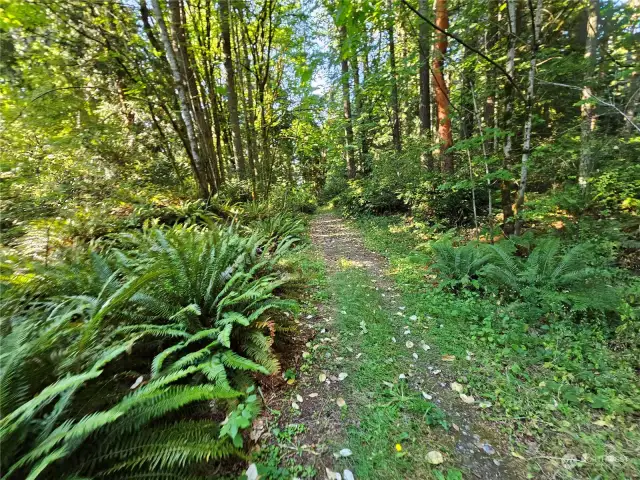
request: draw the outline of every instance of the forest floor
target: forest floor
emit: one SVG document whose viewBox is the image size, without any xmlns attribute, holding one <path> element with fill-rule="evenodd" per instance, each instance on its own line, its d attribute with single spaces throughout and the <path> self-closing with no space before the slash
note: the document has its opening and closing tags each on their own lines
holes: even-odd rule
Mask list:
<svg viewBox="0 0 640 480">
<path fill-rule="evenodd" d="M 388 273 L 389 264 L 385 258 L 367 249 L 359 233 L 332 213 L 321 213 L 312 220 L 311 236 L 320 278 L 315 296 L 317 311 L 304 317 L 305 327 L 314 332 L 301 355 L 301 366 L 291 389 L 268 398 L 269 412 L 259 427 L 267 432 L 257 456 L 261 472 L 268 478 L 338 478 L 343 477 L 392 479 L 407 478 L 417 479 L 428 478 L 453 480 L 463 478 L 497 479 L 526 478 L 526 466 L 509 452 L 507 438 L 500 430 L 500 424 L 481 419 L 482 399 L 472 397 L 465 375 L 455 374 L 451 366 L 457 359 L 440 351 L 430 341 L 430 327 L 402 304 L 402 296 Z"/>
</svg>

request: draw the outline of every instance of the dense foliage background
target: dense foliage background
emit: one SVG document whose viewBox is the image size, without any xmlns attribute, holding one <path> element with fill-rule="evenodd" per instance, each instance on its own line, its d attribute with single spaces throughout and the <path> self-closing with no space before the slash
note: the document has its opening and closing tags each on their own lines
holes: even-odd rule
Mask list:
<svg viewBox="0 0 640 480">
<path fill-rule="evenodd" d="M 437 302 L 458 302 L 478 344 L 505 349 L 504 358 L 533 352 L 517 369 L 552 369 L 553 384 L 541 379 L 549 396 L 554 388 L 569 420 L 574 409 L 590 421 L 602 412 L 618 432 L 592 438 L 618 445 L 627 457 L 639 453 L 627 445 L 637 438 L 638 385 L 640 230 L 640 5 L 637 0 L 430 0 L 261 0 L 136 0 L 116 1 L 0 0 L 0 168 L 2 277 L 0 466 L 7 478 L 51 478 L 120 477 L 123 472 L 207 475 L 223 457 L 243 454 L 243 433 L 260 409 L 255 381 L 280 372 L 278 339 L 293 334 L 297 278 L 290 260 L 305 242 L 305 216 L 324 203 L 360 220 L 386 246 L 388 232 L 402 232 L 426 273 L 413 286 L 438 290 Z M 610 467 L 615 474 L 638 474 L 636 466 Z M 502 407 L 513 417 L 517 408 L 507 394 Z"/>
</svg>

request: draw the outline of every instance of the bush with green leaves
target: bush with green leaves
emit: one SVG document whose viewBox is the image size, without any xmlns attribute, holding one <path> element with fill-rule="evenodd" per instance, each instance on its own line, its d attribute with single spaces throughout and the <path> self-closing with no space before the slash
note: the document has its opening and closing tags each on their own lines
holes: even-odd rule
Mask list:
<svg viewBox="0 0 640 480">
<path fill-rule="evenodd" d="M 594 257 L 588 244 L 579 244 L 565 251 L 557 238 L 551 237 L 541 240 L 525 258 L 518 256 L 515 243 L 507 240 L 495 245 L 478 244 L 474 242 L 455 247 L 450 240 L 442 240 L 432 245 L 433 261 L 431 268 L 440 278 L 441 285 L 455 289 L 468 286 L 477 290 L 485 290 L 498 294 L 512 304 L 513 309 L 533 320 L 552 314 L 564 317 L 576 317 L 593 312 L 615 312 L 622 306 L 618 289 L 614 287 L 614 280 L 611 270 L 602 265 L 592 264 Z"/>
<path fill-rule="evenodd" d="M 236 401 L 251 384 L 251 373 L 272 374 L 280 367 L 271 347 L 280 322 L 277 312 L 293 304 L 276 296 L 275 291 L 287 281 L 275 268 L 281 257 L 292 249 L 292 239 L 284 238 L 270 249 L 270 240 L 256 233 L 245 237 L 232 227 L 209 229 L 179 226 L 172 228 L 146 228 L 142 232 L 118 235 L 113 246 L 101 254 L 95 252 L 63 267 L 54 267 L 10 276 L 8 295 L 16 298 L 3 321 L 0 386 L 2 394 L 0 433 L 2 444 L 2 469 L 11 478 L 58 478 L 100 476 L 117 478 L 128 475 L 189 475 L 194 465 L 239 453 L 239 429 L 246 427 L 259 409 L 253 394 L 238 406 Z M 230 411 L 224 426 L 219 422 Z M 25 288 L 21 281 L 38 287 Z"/>
<path fill-rule="evenodd" d="M 462 287 L 471 286 L 479 289 L 479 283 L 478 279 L 483 267 L 492 260 L 493 254 L 487 245 L 473 242 L 456 247 L 453 244 L 448 238 L 432 243 L 431 248 L 433 255 L 433 262 L 430 267 L 430 270 L 436 273 L 441 279 L 441 285 L 455 289 Z"/>
<path fill-rule="evenodd" d="M 539 242 L 524 260 L 515 254 L 515 249 L 508 241 L 492 246 L 495 258 L 482 269 L 482 277 L 496 287 L 506 299 L 526 303 L 528 315 L 535 316 L 554 314 L 570 317 L 580 313 L 595 311 L 603 312 L 616 310 L 620 305 L 618 292 L 612 284 L 610 271 L 602 266 L 593 266 L 588 263 L 592 258 L 589 244 L 578 244 L 567 250 L 562 250 L 559 239 L 551 237 Z"/>
</svg>

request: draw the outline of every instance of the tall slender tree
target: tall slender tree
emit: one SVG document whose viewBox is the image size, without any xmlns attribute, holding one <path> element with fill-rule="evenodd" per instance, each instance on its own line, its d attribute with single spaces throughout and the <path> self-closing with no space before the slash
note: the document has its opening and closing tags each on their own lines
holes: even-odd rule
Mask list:
<svg viewBox="0 0 640 480">
<path fill-rule="evenodd" d="M 451 124 L 451 119 L 449 113 L 449 96 L 444 74 L 444 62 L 447 50 L 448 43 L 447 36 L 441 31 L 436 32 L 435 48 L 432 68 L 435 92 L 435 99 L 437 106 L 438 133 L 439 139 L 440 159 L 443 171 L 450 174 L 454 172 L 454 163 L 453 156 L 449 150 L 453 143 Z M 435 8 L 436 12 L 436 25 L 441 30 L 446 30 L 449 25 L 449 18 L 446 0 L 436 0 Z"/>
<path fill-rule="evenodd" d="M 420 131 L 421 136 L 425 138 L 429 135 L 431 128 L 431 112 L 430 99 L 431 95 L 430 88 L 429 55 L 430 43 L 429 34 L 430 30 L 428 24 L 422 19 L 419 28 L 419 60 L 420 64 L 419 71 L 419 83 L 420 101 L 419 105 Z M 430 152 L 422 152 L 422 162 L 429 170 L 433 170 L 433 157 Z M 428 17 L 429 13 L 428 4 L 427 0 L 419 0 L 419 11 L 423 16 Z"/>
<path fill-rule="evenodd" d="M 530 54 L 530 63 L 527 94 L 526 97 L 526 118 L 524 127 L 520 182 L 515 207 L 518 217 L 515 223 L 515 234 L 520 236 L 523 223 L 522 209 L 524 205 L 528 176 L 528 164 L 531 153 L 531 143 L 533 120 L 533 114 L 535 99 L 535 85 L 537 58 L 542 20 L 542 12 L 543 0 L 538 0 L 534 10 L 533 0 L 528 0 L 528 4 L 532 27 Z"/>
<path fill-rule="evenodd" d="M 237 171 L 240 178 L 245 180 L 246 176 L 246 169 L 241 130 L 238 109 L 238 100 L 236 88 L 236 76 L 233 62 L 230 31 L 229 6 L 229 0 L 219 0 L 218 4 L 219 8 L 219 13 L 222 45 L 224 56 L 224 65 L 226 73 L 226 79 L 228 103 L 229 121 L 233 145 L 233 149 Z"/>
<path fill-rule="evenodd" d="M 398 85 L 398 78 L 396 62 L 395 41 L 394 29 L 395 17 L 393 0 L 387 0 L 387 31 L 389 46 L 389 57 L 391 81 L 391 97 L 390 99 L 392 111 L 392 132 L 393 144 L 396 151 L 402 151 L 402 146 L 400 112 Z"/>
<path fill-rule="evenodd" d="M 593 79 L 596 78 L 596 58 L 598 46 L 597 42 L 599 10 L 600 11 L 599 0 L 589 0 L 587 7 L 587 26 L 585 50 L 584 56 L 586 64 L 585 79 L 584 85 L 582 91 L 581 120 L 581 146 L 578 181 L 580 187 L 583 193 L 586 191 L 590 175 L 593 168 L 592 135 L 596 125 L 596 107 L 593 101 Z"/>
<path fill-rule="evenodd" d="M 506 82 L 505 87 L 504 128 L 506 132 L 505 142 L 503 148 L 503 168 L 506 172 L 510 169 L 512 161 L 513 139 L 513 118 L 515 94 L 514 87 L 511 82 Z M 518 33 L 517 28 L 517 0 L 507 0 L 507 10 L 508 32 L 507 42 L 508 46 L 507 53 L 506 72 L 513 79 L 515 75 L 515 62 L 517 38 Z M 506 235 L 513 233 L 514 226 L 512 222 L 514 214 L 511 197 L 511 188 L 512 182 L 508 179 L 503 179 L 500 186 L 501 194 L 501 200 L 503 215 L 503 229 Z"/>
</svg>

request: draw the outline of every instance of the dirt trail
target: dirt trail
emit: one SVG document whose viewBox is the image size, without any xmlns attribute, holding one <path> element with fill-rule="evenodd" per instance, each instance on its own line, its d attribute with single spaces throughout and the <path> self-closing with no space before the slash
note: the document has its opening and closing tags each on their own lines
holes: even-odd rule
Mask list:
<svg viewBox="0 0 640 480">
<path fill-rule="evenodd" d="M 408 378 L 408 384 L 419 392 L 428 387 L 430 392 L 435 392 L 433 400 L 447 415 L 455 426 L 448 432 L 442 431 L 442 435 L 451 435 L 451 444 L 455 446 L 456 462 L 480 479 L 510 479 L 526 477 L 521 466 L 517 460 L 510 456 L 506 448 L 506 443 L 496 431 L 496 425 L 491 425 L 480 420 L 477 407 L 466 405 L 450 387 L 450 383 L 455 380 L 446 363 L 441 361 L 439 353 L 432 351 L 432 355 L 415 365 L 414 374 Z M 343 220 L 333 214 L 321 214 L 314 219 L 311 229 L 312 242 L 321 252 L 327 264 L 330 273 L 339 269 L 339 262 L 345 260 L 362 268 L 370 275 L 379 289 L 388 292 L 385 296 L 388 300 L 386 309 L 398 309 L 396 298 L 400 296 L 391 280 L 385 274 L 389 264 L 385 258 L 366 249 L 360 234 L 346 225 Z M 402 323 L 407 320 L 397 320 L 398 337 L 402 338 Z M 432 375 L 434 370 L 440 370 L 440 374 Z"/>
</svg>

